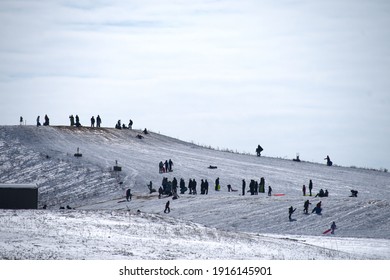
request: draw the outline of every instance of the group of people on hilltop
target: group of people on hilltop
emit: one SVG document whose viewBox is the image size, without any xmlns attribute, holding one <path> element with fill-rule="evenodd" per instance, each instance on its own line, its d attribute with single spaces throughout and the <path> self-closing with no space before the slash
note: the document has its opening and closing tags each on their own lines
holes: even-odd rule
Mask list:
<svg viewBox="0 0 390 280">
<path fill-rule="evenodd" d="M 174 165 L 172 160 L 170 158 L 169 160 L 165 160 L 164 164 L 161 160 L 159 163 L 159 173 L 163 173 L 172 172 L 173 170 L 173 165 Z"/>
<path fill-rule="evenodd" d="M 78 115 L 77 114 L 74 118 L 73 114 L 69 116 L 70 122 L 70 126 L 73 127 L 73 126 L 80 127 L 82 126 L 80 122 L 80 119 Z M 100 128 L 101 126 L 102 121 L 100 115 L 98 115 L 95 121 L 95 117 L 93 115 L 90 120 L 91 124 L 91 127 L 95 127 L 95 123 L 96 123 L 96 127 Z"/>
<path fill-rule="evenodd" d="M 128 126 L 124 125 L 126 124 L 121 124 L 121 120 L 118 120 L 118 121 L 115 126 L 116 129 L 130 129 L 131 131 L 133 123 L 133 122 L 130 118 Z"/>
<path fill-rule="evenodd" d="M 44 126 L 48 126 L 50 125 L 49 118 L 47 115 L 47 113 L 44 118 L 44 122 L 43 124 Z M 40 117 L 41 116 L 37 116 L 36 123 L 36 124 L 38 127 L 41 126 Z"/>
</svg>

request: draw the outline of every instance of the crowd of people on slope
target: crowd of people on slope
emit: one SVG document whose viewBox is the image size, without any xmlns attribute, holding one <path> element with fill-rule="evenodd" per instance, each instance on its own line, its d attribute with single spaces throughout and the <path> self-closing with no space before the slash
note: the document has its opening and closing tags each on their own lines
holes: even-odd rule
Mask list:
<svg viewBox="0 0 390 280">
<path fill-rule="evenodd" d="M 159 163 L 159 173 L 164 173 L 173 172 L 173 165 L 174 165 L 172 160 L 170 158 L 169 160 L 165 160 L 164 164 L 161 160 Z"/>
<path fill-rule="evenodd" d="M 184 195 L 188 190 L 188 194 L 194 195 L 198 194 L 197 189 L 197 183 L 196 179 L 189 179 L 187 188 L 184 178 L 180 178 L 180 184 L 175 177 L 172 181 L 165 177 L 163 179 L 162 185 L 159 189 L 159 198 L 166 197 L 171 197 L 175 199 L 179 198 L 178 189 L 180 190 L 180 194 Z M 246 190 L 246 182 L 244 178 L 242 181 L 242 196 L 249 192 L 252 195 L 256 195 L 260 193 L 265 193 L 265 178 L 261 176 L 260 183 L 252 179 L 249 185 L 249 190 Z M 209 183 L 207 179 L 201 179 L 200 188 L 200 194 L 207 195 L 209 191 Z M 318 201 L 315 205 L 311 212 L 320 215 L 322 214 L 322 201 Z M 308 199 L 303 202 L 303 213 L 309 215 L 309 208 L 312 203 Z M 293 213 L 297 210 L 291 205 L 288 210 L 288 217 L 289 221 L 296 221 L 292 217 Z M 321 189 L 315 197 L 328 197 L 328 192 Z M 310 178 L 309 183 L 309 195 L 313 197 L 313 182 Z M 220 191 L 220 178 L 218 177 L 215 181 L 215 191 Z M 232 188 L 231 184 L 228 184 L 228 192 L 238 191 Z M 272 195 L 272 187 L 268 186 L 268 195 Z M 357 191 L 351 190 L 352 196 L 357 196 Z M 332 224 L 332 228 L 331 233 L 334 233 L 335 225 Z M 306 196 L 305 185 L 302 192 Z M 166 209 L 165 213 L 169 213 L 171 209 Z M 148 185 L 152 186 L 152 182 Z"/>
<path fill-rule="evenodd" d="M 257 195 L 260 193 L 265 193 L 265 181 L 264 177 L 261 177 L 259 181 L 252 179 L 251 180 L 248 187 L 250 188 L 246 191 L 246 182 L 244 178 L 242 181 L 242 195 L 245 195 L 246 192 L 250 192 L 251 195 Z M 271 196 L 272 194 L 272 187 L 270 186 L 268 186 L 268 195 Z"/>
</svg>

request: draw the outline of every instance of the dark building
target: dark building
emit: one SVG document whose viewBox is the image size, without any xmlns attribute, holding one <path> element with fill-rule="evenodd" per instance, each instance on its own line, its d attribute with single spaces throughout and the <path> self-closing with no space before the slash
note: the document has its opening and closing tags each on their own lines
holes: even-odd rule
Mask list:
<svg viewBox="0 0 390 280">
<path fill-rule="evenodd" d="M 0 209 L 38 209 L 38 189 L 37 185 L 33 184 L 0 184 Z"/>
</svg>

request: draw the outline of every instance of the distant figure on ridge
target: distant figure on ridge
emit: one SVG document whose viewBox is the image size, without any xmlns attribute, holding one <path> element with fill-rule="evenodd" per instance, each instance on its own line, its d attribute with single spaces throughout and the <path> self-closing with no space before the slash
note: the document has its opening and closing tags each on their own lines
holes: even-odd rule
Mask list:
<svg viewBox="0 0 390 280">
<path fill-rule="evenodd" d="M 97 124 L 97 126 L 99 129 L 102 122 L 100 116 L 101 115 L 98 115 L 96 120 Z"/>
<path fill-rule="evenodd" d="M 121 123 L 121 119 L 120 121 L 119 119 L 115 127 L 117 129 L 122 129 Z"/>
<path fill-rule="evenodd" d="M 91 118 L 91 127 L 95 127 L 95 119 L 93 115 Z"/>
<path fill-rule="evenodd" d="M 46 114 L 45 117 L 45 121 L 43 125 L 45 126 L 49 126 L 49 118 Z"/>
<path fill-rule="evenodd" d="M 80 127 L 81 125 L 79 118 L 79 117 L 77 114 L 75 118 L 76 122 L 75 123 L 76 127 Z"/>
<path fill-rule="evenodd" d="M 332 166 L 333 164 L 333 163 L 330 159 L 329 155 L 326 155 L 328 156 L 324 159 L 327 160 L 327 166 Z"/>
<path fill-rule="evenodd" d="M 263 149 L 259 144 L 258 147 L 256 149 L 257 156 L 260 157 L 261 155 L 261 151 L 262 153 Z"/>
<path fill-rule="evenodd" d="M 75 124 L 75 120 L 73 115 L 71 115 L 69 116 L 70 122 L 70 126 L 74 126 Z"/>
<path fill-rule="evenodd" d="M 38 116 L 36 120 L 37 124 L 37 127 L 41 126 L 40 120 L 40 116 Z"/>
</svg>

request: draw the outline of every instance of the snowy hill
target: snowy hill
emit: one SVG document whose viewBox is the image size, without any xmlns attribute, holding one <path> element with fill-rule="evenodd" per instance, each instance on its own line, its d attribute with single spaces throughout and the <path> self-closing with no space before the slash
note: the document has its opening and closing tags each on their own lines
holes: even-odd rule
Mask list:
<svg viewBox="0 0 390 280">
<path fill-rule="evenodd" d="M 383 172 L 277 159 L 211 150 L 152 132 L 146 135 L 142 131 L 88 128 L 16 126 L 1 126 L 0 131 L 0 183 L 38 183 L 40 208 L 46 204 L 48 210 L 28 211 L 0 210 L 1 236 L 0 246 L 2 259 L 93 259 L 97 258 L 110 259 L 126 258 L 143 259 L 365 259 L 390 259 L 390 206 L 390 175 Z M 156 193 L 150 194 L 146 186 L 151 180 L 156 190 L 161 184 L 163 177 L 184 179 L 187 185 L 190 178 L 198 182 L 198 195 L 183 194 L 176 201 L 167 196 L 159 199 Z M 260 176 L 265 178 L 266 186 L 272 186 L 274 193 L 285 194 L 280 196 L 241 194 L 241 183 L 244 178 L 248 186 L 251 179 L 260 180 Z M 310 178 L 314 183 L 313 194 L 321 188 L 329 190 L 329 197 L 317 198 L 302 195 L 302 184 L 308 185 Z M 316 203 L 322 201 L 323 210 L 322 215 L 303 213 L 303 204 L 306 199 L 311 200 L 310 213 Z M 170 159 L 174 162 L 173 172 L 160 174 L 158 170 L 158 162 Z M 210 184 L 209 195 L 200 195 L 200 179 L 207 179 Z M 333 221 L 337 224 L 336 234 L 331 236 L 321 234 Z M 128 203 L 125 198 L 125 191 L 128 187 L 132 189 L 133 199 Z M 164 206 L 167 200 L 171 200 L 171 213 L 163 214 Z M 297 209 L 291 222 L 288 218 L 288 210 L 291 205 Z M 214 179 L 220 177 L 221 191 L 214 191 Z M 349 197 L 351 188 L 360 191 L 357 198 Z M 236 192 L 227 192 L 227 184 L 240 191 Z M 70 205 L 74 210 L 58 210 L 62 206 Z M 123 171 L 113 171 L 116 161 Z M 74 157 L 78 147 L 82 157 Z M 210 165 L 218 167 L 210 170 Z"/>
</svg>

